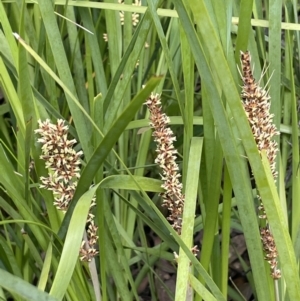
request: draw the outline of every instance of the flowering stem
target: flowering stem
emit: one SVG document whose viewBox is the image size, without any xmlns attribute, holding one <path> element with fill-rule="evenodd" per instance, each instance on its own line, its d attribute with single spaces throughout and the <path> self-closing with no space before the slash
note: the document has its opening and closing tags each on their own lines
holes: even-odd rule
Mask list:
<svg viewBox="0 0 300 301">
<path fill-rule="evenodd" d="M 242 68 L 241 75 L 243 83 L 241 97 L 242 95 L 243 106 L 247 116 L 255 140 L 260 153 L 264 151 L 268 159 L 274 180 L 277 178 L 276 163 L 276 156 L 278 149 L 277 141 L 272 140 L 274 136 L 279 134 L 273 122 L 273 116 L 270 112 L 270 97 L 267 91 L 263 88 L 259 86 L 259 82 L 255 81 L 251 67 L 251 57 L 249 52 L 241 53 L 241 62 Z M 260 230 L 261 237 L 266 261 L 270 264 L 271 276 L 275 279 L 281 278 L 281 273 L 277 266 L 277 257 L 278 255 L 275 241 L 268 223 L 267 217 L 262 201 L 259 208 L 261 214 L 258 216 L 265 221 L 265 225 Z M 258 197 L 261 202 L 260 196 L 258 196 Z"/>
<path fill-rule="evenodd" d="M 68 140 L 68 126 L 64 125 L 64 120 L 58 119 L 56 125 L 51 123 L 49 119 L 43 122 L 39 119 L 38 123 L 40 128 L 34 131 L 41 136 L 37 141 L 42 144 L 42 155 L 39 157 L 44 160 L 46 168 L 49 170 L 48 177 L 41 177 L 41 183 L 40 188 L 44 188 L 53 192 L 54 196 L 54 204 L 57 209 L 66 212 L 74 195 L 80 175 L 80 158 L 83 153 L 81 151 L 77 152 L 73 149 L 73 145 L 77 143 L 76 139 Z M 87 222 L 89 225 L 87 231 L 87 239 L 83 240 L 80 251 L 80 260 L 89 261 L 98 253 L 94 247 L 98 239 L 97 232 L 98 227 L 94 225 L 94 215 L 90 212 L 88 216 Z M 95 200 L 92 200 L 91 209 L 95 204 Z"/>
</svg>

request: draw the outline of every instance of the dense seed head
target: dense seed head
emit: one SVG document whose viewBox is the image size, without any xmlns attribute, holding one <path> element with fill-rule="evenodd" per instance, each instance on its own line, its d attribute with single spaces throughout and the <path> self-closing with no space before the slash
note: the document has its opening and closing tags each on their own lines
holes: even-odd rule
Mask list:
<svg viewBox="0 0 300 301">
<path fill-rule="evenodd" d="M 38 142 L 42 144 L 42 155 L 39 157 L 44 160 L 46 168 L 49 170 L 48 177 L 41 177 L 40 179 L 42 183 L 39 187 L 52 191 L 54 196 L 54 204 L 56 208 L 64 212 L 66 212 L 74 195 L 80 175 L 80 157 L 84 154 L 80 151 L 76 152 L 72 147 L 78 142 L 74 139 L 68 141 L 68 126 L 64 125 L 64 120 L 59 119 L 56 124 L 52 124 L 49 119 L 43 122 L 38 120 L 39 128 L 34 132 L 40 135 Z M 97 228 L 94 224 L 93 219 L 94 217 L 92 213 L 89 213 L 87 223 L 91 223 L 87 232 L 88 242 L 83 241 L 84 250 L 81 247 L 80 254 L 81 259 L 89 261 L 94 256 L 98 253 L 95 249 L 94 246 L 98 238 L 97 233 Z M 92 201 L 91 208 L 96 204 L 94 198 Z M 88 254 L 86 256 L 82 255 L 86 253 Z"/>
<path fill-rule="evenodd" d="M 162 173 L 161 177 L 163 181 L 162 188 L 164 188 L 165 192 L 161 194 L 163 199 L 163 206 L 168 207 L 169 215 L 167 218 L 171 223 L 174 229 L 180 234 L 181 232 L 181 219 L 184 202 L 184 196 L 182 193 L 182 184 L 179 179 L 180 177 L 179 168 L 175 160 L 177 152 L 173 144 L 176 139 L 172 131 L 168 126 L 170 119 L 162 111 L 160 99 L 160 95 L 152 93 L 145 103 L 150 111 L 150 125 L 154 130 L 153 134 L 154 140 L 157 144 L 157 157 L 155 161 L 160 167 L 162 169 Z"/>
<path fill-rule="evenodd" d="M 259 86 L 259 82 L 255 81 L 251 67 L 251 57 L 249 52 L 241 53 L 241 63 L 242 69 L 241 74 L 243 83 L 241 95 L 243 106 L 247 116 L 252 132 L 258 148 L 259 152 L 265 151 L 270 164 L 271 170 L 275 181 L 277 176 L 276 167 L 276 155 L 278 151 L 278 147 L 277 142 L 273 140 L 275 136 L 279 134 L 273 122 L 273 116 L 270 112 L 270 97 L 267 91 L 263 88 Z M 260 232 L 264 251 L 266 255 L 265 258 L 270 265 L 271 275 L 275 280 L 281 277 L 280 271 L 277 267 L 277 251 L 274 239 L 268 225 L 266 212 L 265 212 L 263 204 L 261 203 L 258 210 L 262 213 L 258 216 L 266 221 L 266 226 L 262 228 Z"/>
</svg>

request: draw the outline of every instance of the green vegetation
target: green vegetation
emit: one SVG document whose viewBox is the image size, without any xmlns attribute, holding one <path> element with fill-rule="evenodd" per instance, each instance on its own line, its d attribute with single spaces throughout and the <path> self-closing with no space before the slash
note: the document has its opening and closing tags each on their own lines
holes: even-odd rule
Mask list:
<svg viewBox="0 0 300 301">
<path fill-rule="evenodd" d="M 0 300 L 66 300 L 71 301 L 190 300 L 252 300 L 267 301 L 300 300 L 300 281 L 298 264 L 300 249 L 300 169 L 299 161 L 300 31 L 297 1 L 271 1 L 143 0 L 141 4 L 128 0 L 121 4 L 111 0 L 101 2 L 57 0 L 1 0 L 0 5 L 0 91 L 4 98 L 0 104 Z M 53 205 L 56 195 L 41 186 L 41 178 L 55 173 L 41 158 L 43 144 L 39 142 L 38 120 L 55 123 L 62 118 L 68 126 L 68 139 L 78 141 L 73 146 L 81 161 L 80 175 L 71 177 L 72 199 L 65 214 Z M 172 228 L 168 209 L 162 206 L 162 162 L 155 161 L 158 153 L 149 123 L 150 113 L 145 103 L 152 92 L 161 94 L 161 111 L 170 117 L 170 126 L 176 138 L 174 143 L 185 200 L 182 218 L 182 229 Z M 257 146 L 241 101 L 240 51 L 250 50 L 254 76 L 259 85 L 269 92 L 274 125 L 281 134 L 274 136 L 278 146 L 275 169 L 270 168 L 268 153 Z M 271 230 L 277 249 L 281 278 L 274 281 L 264 255 L 260 228 Z M 90 211 L 98 230 L 97 255 L 89 261 L 80 261 L 79 252 L 83 237 L 88 234 L 86 221 Z M 236 251 L 243 276 L 253 295 L 247 299 L 230 275 L 229 254 Z M 242 233 L 246 243 L 246 258 L 231 246 L 231 233 Z M 267 217 L 267 222 L 258 218 L 259 194 Z M 177 285 L 168 285 L 168 277 L 176 279 Z M 195 256 L 195 244 L 201 251 Z M 90 208 L 95 196 L 97 205 Z M 62 170 L 68 169 L 62 162 Z"/>
</svg>

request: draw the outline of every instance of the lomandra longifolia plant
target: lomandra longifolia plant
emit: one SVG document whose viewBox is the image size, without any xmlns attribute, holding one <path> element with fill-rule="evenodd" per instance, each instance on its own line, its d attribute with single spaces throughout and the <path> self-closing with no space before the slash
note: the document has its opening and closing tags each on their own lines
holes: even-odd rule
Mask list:
<svg viewBox="0 0 300 301">
<path fill-rule="evenodd" d="M 42 155 L 39 157 L 45 161 L 45 166 L 48 170 L 48 177 L 41 177 L 40 179 L 42 183 L 39 187 L 52 191 L 54 195 L 54 206 L 59 210 L 66 212 L 73 198 L 80 175 L 80 158 L 82 154 L 82 151 L 76 152 L 72 147 L 78 142 L 74 139 L 68 141 L 68 126 L 64 124 L 64 120 L 59 119 L 56 124 L 52 124 L 48 118 L 44 123 L 40 119 L 38 122 L 40 128 L 34 131 L 41 136 L 37 141 L 42 144 Z M 80 251 L 80 259 L 83 261 L 90 261 L 98 252 L 95 248 L 96 243 L 98 238 L 97 233 L 97 227 L 94 223 L 94 216 L 90 211 L 87 221 L 88 225 L 87 234 L 87 239 L 83 240 Z M 95 204 L 95 200 L 92 200 L 91 209 Z"/>
<path fill-rule="evenodd" d="M 276 180 L 277 175 L 275 162 L 278 149 L 277 142 L 272 140 L 274 136 L 279 134 L 273 122 L 273 116 L 270 112 L 270 97 L 267 91 L 263 88 L 259 86 L 259 82 L 255 81 L 251 66 L 251 57 L 249 52 L 241 53 L 241 62 L 242 70 L 241 74 L 243 83 L 241 95 L 244 109 L 246 113 L 252 132 L 258 148 L 259 152 L 265 151 L 269 161 L 274 180 Z M 265 225 L 260 230 L 263 247 L 265 254 L 265 258 L 270 265 L 271 275 L 275 280 L 281 277 L 281 273 L 277 266 L 278 265 L 277 258 L 277 249 L 275 243 L 262 202 L 260 203 L 259 209 L 261 213 L 259 217 L 265 221 Z M 259 194 L 258 197 L 260 199 Z"/>
</svg>

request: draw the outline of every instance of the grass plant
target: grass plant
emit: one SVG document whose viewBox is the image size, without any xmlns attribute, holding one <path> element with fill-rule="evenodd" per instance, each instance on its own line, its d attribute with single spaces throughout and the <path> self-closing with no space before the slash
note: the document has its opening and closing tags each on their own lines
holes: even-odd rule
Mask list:
<svg viewBox="0 0 300 301">
<path fill-rule="evenodd" d="M 0 8 L 0 196 L 0 300 L 128 301 L 133 300 L 183 301 L 243 300 L 275 301 L 300 300 L 299 256 L 300 252 L 300 175 L 299 161 L 300 29 L 298 22 L 299 5 L 297 1 L 237 0 L 218 1 L 196 0 L 89 1 L 55 0 L 1 0 Z M 259 146 L 245 110 L 246 98 L 253 96 L 241 77 L 240 52 L 251 52 L 253 80 L 269 93 L 271 120 L 278 132 L 272 139 L 278 151 L 270 164 L 270 153 Z M 76 156 L 75 172 L 65 182 L 61 177 L 68 169 L 63 159 L 45 164 L 49 154 L 35 133 L 46 119 L 52 124 L 66 125 L 62 143 L 70 143 L 69 156 Z M 154 139 L 160 138 L 159 123 L 155 129 L 155 138 L 149 122 L 154 120 L 145 104 L 150 96 L 160 95 L 160 114 L 165 114 L 173 135 L 168 144 L 161 143 L 156 147 Z M 88 216 L 94 218 L 97 242 L 92 255 L 82 262 L 82 239 L 89 240 Z M 247 297 L 235 279 L 230 278 L 232 265 L 228 260 L 232 252 L 236 252 L 243 279 L 252 293 Z M 57 190 L 60 179 L 65 190 L 71 192 L 71 201 L 64 205 L 63 212 L 55 208 L 59 201 Z M 232 233 L 239 233 L 245 241 L 246 252 L 232 249 Z M 282 277 L 270 277 L 270 266 L 265 258 L 269 253 L 276 262 L 272 275 L 280 269 Z M 48 190 L 39 187 L 54 174 L 59 177 Z M 266 245 L 269 236 L 261 237 L 261 229 L 272 232 L 272 245 Z M 258 207 L 260 203 L 268 222 L 259 219 Z M 164 145 L 172 159 L 161 156 Z M 174 181 L 166 182 L 173 175 Z"/>
</svg>

